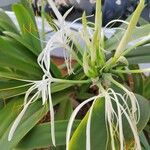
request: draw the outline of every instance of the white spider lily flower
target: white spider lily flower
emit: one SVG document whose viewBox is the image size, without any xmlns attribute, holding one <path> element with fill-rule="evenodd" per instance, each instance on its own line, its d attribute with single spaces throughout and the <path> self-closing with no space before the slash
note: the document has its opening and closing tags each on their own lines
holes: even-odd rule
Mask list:
<svg viewBox="0 0 150 150">
<path fill-rule="evenodd" d="M 56 146 L 55 138 L 55 134 L 54 117 L 54 111 L 52 102 L 51 93 L 51 82 L 53 82 L 53 78 L 50 76 L 48 77 L 44 75 L 42 80 L 40 81 L 31 81 L 33 82 L 33 86 L 32 86 L 27 90 L 24 101 L 24 106 L 22 110 L 18 116 L 15 120 L 10 130 L 8 137 L 8 141 L 11 141 L 12 138 L 21 120 L 30 104 L 37 100 L 38 98 L 42 97 L 42 105 L 44 105 L 47 101 L 48 99 L 49 101 L 50 112 L 51 120 L 51 133 L 53 145 Z M 36 92 L 34 95 L 33 92 L 34 92 L 36 91 Z"/>
<path fill-rule="evenodd" d="M 140 140 L 139 139 L 137 127 L 137 123 L 139 122 L 140 118 L 140 109 L 139 104 L 136 97 L 135 97 L 134 93 L 131 92 L 122 85 L 116 81 L 112 78 L 108 78 L 108 80 L 109 80 L 124 91 L 125 92 L 124 96 L 121 96 L 121 94 L 117 93 L 112 90 L 110 90 L 112 94 L 114 97 L 111 96 L 111 99 L 115 101 L 118 108 L 119 110 L 119 106 L 122 111 L 122 112 L 127 120 L 129 124 L 131 129 L 134 136 L 135 144 L 135 148 L 136 146 L 137 150 L 141 150 Z M 121 98 L 121 99 L 123 103 L 123 104 L 119 102 L 120 103 L 116 103 L 118 102 L 116 94 L 117 95 Z M 126 103 L 129 102 L 130 104 Z M 107 91 L 108 93 L 110 92 L 108 91 Z M 120 121 L 119 118 L 118 120 Z M 120 128 L 121 130 L 121 125 Z M 129 106 L 130 105 L 132 106 Z M 121 139 L 120 140 L 121 142 Z"/>
<path fill-rule="evenodd" d="M 141 150 L 140 140 L 139 139 L 137 127 L 137 122 L 134 120 L 136 119 L 134 115 L 133 117 L 132 110 L 132 105 L 130 109 L 126 108 L 129 106 L 126 107 L 126 101 L 122 96 L 121 97 L 119 93 L 115 93 L 112 89 L 108 89 L 110 90 L 110 92 L 108 91 L 109 96 L 106 98 L 110 100 L 110 102 L 111 104 L 113 100 L 116 103 L 118 111 L 118 113 L 116 117 L 116 118 L 118 122 L 116 125 L 118 125 L 119 130 L 118 135 L 119 133 L 120 149 L 123 150 L 124 150 L 126 145 L 125 146 L 125 142 L 123 132 L 122 119 L 122 115 L 124 115 L 124 116 L 127 120 L 129 124 L 134 137 L 135 144 L 134 147 L 136 147 L 136 150 Z M 114 132 L 110 132 L 111 135 L 111 143 L 113 147 L 115 145 L 114 141 L 112 141 L 112 139 L 114 139 L 115 132 L 114 134 Z M 111 131 L 111 127 L 114 126 L 114 117 L 111 123 L 110 121 L 109 128 Z M 119 102 L 118 96 L 122 99 L 123 103 L 123 104 Z"/>
<path fill-rule="evenodd" d="M 125 140 L 123 130 L 122 117 L 124 116 L 127 120 L 130 126 L 132 132 L 134 136 L 135 144 L 135 148 L 136 146 L 137 150 L 141 150 L 140 142 L 138 134 L 137 125 L 139 118 L 137 120 L 137 115 L 134 114 L 136 113 L 140 118 L 140 109 L 137 100 L 132 100 L 137 98 L 134 95 L 131 95 L 131 92 L 126 93 L 123 97 L 120 93 L 116 93 L 113 89 L 108 89 L 105 98 L 105 108 L 106 117 L 108 121 L 108 126 L 110 131 L 111 139 L 111 143 L 112 149 L 115 149 L 115 145 L 114 136 L 117 134 L 119 137 L 120 146 L 120 150 L 124 150 L 126 145 L 125 144 Z M 117 112 L 116 113 L 113 107 L 112 102 L 113 100 L 116 104 L 117 108 Z M 118 131 L 115 135 L 115 130 L 113 129 L 114 125 Z M 131 104 L 131 106 L 130 107 L 127 103 L 128 100 L 130 100 Z M 129 94 L 128 98 L 125 96 Z M 114 122 L 117 121 L 117 123 Z M 136 105 L 136 110 L 135 108 Z M 130 97 L 132 96 L 132 98 Z M 120 97 L 120 101 L 119 99 Z"/>
<path fill-rule="evenodd" d="M 56 49 L 63 49 L 65 51 L 66 49 L 70 49 L 70 51 L 72 51 L 70 47 L 68 46 L 70 42 L 70 37 L 72 37 L 74 36 L 72 31 L 71 30 L 71 25 L 66 24 L 65 19 L 70 12 L 72 11 L 73 7 L 71 8 L 62 16 L 57 8 L 54 3 L 53 0 L 48 0 L 48 2 L 52 8 L 58 20 L 58 26 L 61 28 L 53 34 L 48 42 L 46 46 L 39 56 L 38 59 L 38 63 L 42 69 L 45 74 L 45 75 L 49 74 L 50 68 L 50 56 L 52 51 Z M 64 57 L 66 64 L 67 69 L 69 74 L 73 73 L 73 70 L 71 66 L 71 61 L 72 57 L 71 56 L 71 52 L 70 55 L 66 55 L 64 51 Z"/>
<path fill-rule="evenodd" d="M 124 150 L 126 146 L 123 128 L 123 123 L 122 121 L 124 116 L 128 122 L 134 137 L 135 144 L 134 146 L 137 150 L 141 150 L 140 142 L 138 134 L 137 125 L 138 122 L 140 117 L 140 110 L 139 105 L 136 98 L 133 93 L 129 92 L 126 88 L 126 93 L 125 95 L 121 95 L 121 94 L 114 91 L 113 89 L 109 88 L 108 90 L 104 90 L 104 88 L 101 92 L 103 93 L 88 99 L 83 102 L 75 109 L 70 118 L 68 125 L 66 137 L 66 150 L 69 150 L 69 143 L 71 135 L 71 130 L 73 125 L 73 121 L 74 121 L 77 114 L 82 107 L 86 104 L 92 101 L 93 101 L 93 103 L 89 111 L 86 129 L 86 150 L 91 150 L 91 144 L 90 140 L 91 136 L 90 135 L 91 125 L 91 121 L 92 113 L 94 105 L 98 98 L 104 97 L 105 99 L 105 120 L 108 136 L 108 138 L 110 134 L 111 140 L 111 146 L 112 150 L 116 149 L 115 137 L 117 136 L 119 140 L 120 144 L 120 146 L 119 144 L 120 150 Z M 128 100 L 130 100 L 131 104 L 131 106 L 129 105 Z M 113 109 L 117 107 L 117 110 Z M 139 114 L 137 118 L 137 115 L 134 114 Z"/>
<path fill-rule="evenodd" d="M 139 105 L 137 99 L 134 94 L 135 93 L 131 92 L 122 85 L 114 80 L 115 79 L 111 79 L 112 82 L 122 89 L 125 93 L 124 97 L 126 97 L 126 101 L 128 99 L 130 99 L 131 105 L 131 107 L 133 119 L 135 119 L 134 122 L 135 120 L 137 124 L 138 123 L 140 118 L 140 110 Z"/>
<path fill-rule="evenodd" d="M 71 32 L 69 28 L 67 27 L 65 27 L 59 30 L 55 33 L 51 37 L 46 46 L 39 56 L 38 59 L 38 63 L 42 69 L 45 74 L 49 74 L 50 69 L 51 53 L 53 50 L 58 49 L 63 49 L 64 51 L 64 57 L 66 64 L 68 72 L 70 75 L 73 71 L 72 72 L 71 61 L 71 52 L 70 55 L 67 55 L 65 51 L 66 51 L 67 48 L 68 50 L 70 39 L 67 37 L 70 37 L 72 33 Z M 68 60 L 69 58 L 69 62 Z"/>
</svg>

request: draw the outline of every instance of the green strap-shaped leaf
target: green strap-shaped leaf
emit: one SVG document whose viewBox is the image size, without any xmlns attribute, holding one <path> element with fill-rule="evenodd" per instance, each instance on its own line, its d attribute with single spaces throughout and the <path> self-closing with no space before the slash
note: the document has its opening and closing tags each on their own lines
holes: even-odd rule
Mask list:
<svg viewBox="0 0 150 150">
<path fill-rule="evenodd" d="M 106 41 L 105 45 L 105 49 L 109 51 L 116 50 L 117 47 L 120 42 L 121 37 L 124 35 L 125 31 L 126 30 L 121 30 L 120 32 L 120 29 L 118 33 L 116 30 L 117 33 L 112 37 Z M 150 25 L 149 24 L 145 24 L 147 25 L 144 25 L 134 29 L 130 39 L 130 41 L 133 41 L 146 36 L 149 34 L 150 29 Z M 129 47 L 131 46 L 126 46 Z"/>
<path fill-rule="evenodd" d="M 141 145 L 142 143 L 143 150 L 149 150 L 150 148 L 150 146 L 146 137 L 143 132 L 140 134 Z"/>
<path fill-rule="evenodd" d="M 18 146 L 15 148 L 24 150 L 29 149 L 42 148 L 46 148 L 50 146 L 54 146 L 52 145 L 50 129 L 50 124 L 49 122 L 47 123 L 41 124 L 34 127 L 29 134 L 26 135 L 18 145 Z M 55 122 L 56 130 L 56 146 L 58 146 L 65 145 L 66 133 L 68 122 L 69 121 L 57 121 Z M 75 121 L 73 128 L 73 130 L 75 130 L 79 123 L 79 121 Z"/>
<path fill-rule="evenodd" d="M 19 32 L 17 28 L 13 22 L 7 14 L 1 9 L 0 10 L 0 27 L 4 30 L 13 32 L 17 34 L 19 34 Z"/>
<path fill-rule="evenodd" d="M 44 105 L 44 107 L 42 106 L 40 101 L 38 101 L 30 105 L 22 119 L 22 120 L 19 125 L 11 141 L 8 141 L 8 134 L 13 123 L 14 119 L 9 121 L 9 123 L 5 124 L 5 131 L 4 129 L 1 137 L 0 140 L 0 145 L 1 149 L 6 150 L 10 150 L 14 149 L 14 148 L 28 132 L 40 121 L 47 112 L 48 110 Z M 10 117 L 8 116 L 14 113 L 11 108 L 6 112 L 5 117 L 2 121 L 5 123 L 5 118 Z M 16 99 L 12 100 L 15 101 L 15 100 Z M 19 109 L 21 108 L 20 106 Z M 14 107 L 16 107 L 15 105 Z M 5 107 L 4 109 L 6 109 Z M 1 117 L 1 113 L 0 115 Z"/>
<path fill-rule="evenodd" d="M 21 4 L 15 4 L 17 5 L 13 5 L 13 10 L 17 18 L 22 34 L 22 36 L 27 43 L 34 49 L 34 54 L 38 55 L 41 51 L 40 37 L 39 36 L 37 27 L 31 16 L 29 11 Z"/>
<path fill-rule="evenodd" d="M 4 41 L 1 41 L 5 43 L 3 44 L 9 45 L 9 49 L 10 47 L 14 53 L 18 53 L 16 55 L 18 54 L 22 59 L 23 60 L 35 66 L 35 67 L 39 67 L 39 65 L 37 63 L 37 56 L 34 55 L 29 48 L 24 45 L 24 42 L 26 41 L 22 40 L 22 43 L 21 43 L 14 38 L 15 36 L 19 36 L 18 37 L 21 41 L 22 37 L 16 34 L 9 32 L 9 34 L 12 34 L 12 37 L 7 37 L 9 36 L 8 34 L 5 36 L 1 36 L 1 39 Z"/>
<path fill-rule="evenodd" d="M 18 114 L 20 110 L 21 106 L 23 102 L 23 99 L 17 98 L 19 99 L 13 100 L 7 104 L 4 105 L 3 109 L 0 110 L 0 139 L 1 139 L 3 135 L 8 128 L 9 126 L 16 117 Z"/>
<path fill-rule="evenodd" d="M 149 101 L 150 99 L 150 77 L 148 77 L 144 82 L 144 89 L 143 93 L 144 97 L 146 97 Z"/>
<path fill-rule="evenodd" d="M 4 40 L 1 37 L 0 40 L 0 64 L 4 67 L 9 67 L 14 69 L 19 70 L 27 74 L 30 74 L 36 77 L 38 76 L 39 77 L 42 73 L 41 69 L 37 66 L 33 66 L 33 64 L 26 61 L 24 57 L 24 55 L 22 55 L 20 51 L 19 51 L 8 42 Z"/>
<path fill-rule="evenodd" d="M 59 105 L 59 107 L 57 111 L 55 119 L 58 120 L 65 120 L 69 119 L 71 115 L 73 110 L 71 101 L 70 100 L 69 96 L 70 95 L 66 96 L 66 99 L 62 101 Z"/>
<path fill-rule="evenodd" d="M 30 51 L 36 56 L 35 51 L 34 53 L 35 49 L 35 48 L 26 41 L 23 37 L 16 34 L 12 32 L 6 31 L 2 32 L 7 36 L 11 37 L 13 39 L 18 42 L 25 47 Z"/>
<path fill-rule="evenodd" d="M 32 4 L 31 0 L 20 0 L 21 3 L 26 9 L 29 13 L 32 19 L 35 24 L 36 27 L 37 25 L 36 24 L 34 12 L 31 4 Z"/>
<path fill-rule="evenodd" d="M 32 85 L 28 83 L 24 83 L 19 81 L 13 81 L 9 80 L 7 81 L 0 81 L 0 99 L 6 99 L 17 96 L 24 94 L 30 87 Z"/>
<path fill-rule="evenodd" d="M 139 4 L 136 9 L 132 16 L 127 29 L 125 32 L 125 33 L 120 42 L 116 50 L 114 57 L 118 57 L 116 58 L 118 59 L 126 47 L 126 46 L 130 40 L 131 36 L 131 35 L 133 31 L 136 26 L 142 11 L 144 7 L 144 0 L 140 0 Z"/>
</svg>

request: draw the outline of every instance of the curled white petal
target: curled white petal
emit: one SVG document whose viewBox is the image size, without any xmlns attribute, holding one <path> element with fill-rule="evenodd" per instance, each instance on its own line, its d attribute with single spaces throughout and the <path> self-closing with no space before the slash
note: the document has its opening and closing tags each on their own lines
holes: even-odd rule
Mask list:
<svg viewBox="0 0 150 150">
<path fill-rule="evenodd" d="M 141 150 L 141 146 L 139 137 L 138 132 L 136 125 L 136 123 L 131 119 L 133 118 L 130 118 L 126 111 L 121 104 L 119 104 L 120 108 L 125 116 L 131 128 L 131 130 L 133 134 L 135 141 L 135 145 L 137 150 Z"/>
<path fill-rule="evenodd" d="M 51 96 L 51 90 L 50 86 L 52 85 L 48 85 L 49 99 L 50 115 L 51 120 L 50 124 L 51 122 L 51 132 L 52 142 L 54 146 L 56 146 L 55 133 L 55 129 L 54 116 L 54 110 Z"/>
<path fill-rule="evenodd" d="M 86 104 L 96 99 L 97 98 L 99 97 L 95 96 L 93 97 L 88 99 L 83 102 L 78 106 L 76 108 L 73 112 L 70 118 L 67 129 L 66 138 L 66 150 L 69 150 L 69 143 L 71 135 L 71 131 L 72 129 L 73 123 L 77 114 L 82 107 Z"/>
<path fill-rule="evenodd" d="M 8 139 L 8 141 L 12 141 L 11 140 L 19 124 L 27 109 L 35 97 L 37 97 L 39 93 L 37 91 L 37 93 L 32 96 L 32 97 L 24 107 L 23 109 L 17 117 L 14 122 L 9 132 Z"/>
<path fill-rule="evenodd" d="M 63 22 L 63 18 L 61 14 L 57 8 L 53 0 L 47 0 L 54 12 L 59 22 L 62 23 Z"/>
<path fill-rule="evenodd" d="M 117 107 L 118 115 L 118 119 L 117 119 L 119 126 L 119 138 L 120 146 L 120 150 L 124 150 L 124 137 L 123 130 L 122 117 L 122 112 L 119 106 L 120 103 L 117 95 L 114 91 L 113 89 L 109 89 L 112 93 L 114 96 Z"/>
<path fill-rule="evenodd" d="M 91 133 L 90 135 L 91 129 L 91 121 L 93 108 L 96 101 L 96 99 L 95 99 L 90 109 L 87 123 L 86 132 L 86 150 L 91 150 Z"/>
<path fill-rule="evenodd" d="M 118 111 L 118 117 L 116 118 L 119 125 L 119 133 L 120 149 L 123 150 L 125 148 L 124 145 L 125 140 L 124 139 L 123 132 L 122 117 L 123 113 L 126 118 L 129 124 L 134 137 L 136 149 L 139 150 L 141 150 L 140 140 L 139 139 L 137 127 L 136 128 L 137 123 L 135 118 L 135 114 L 133 114 L 132 107 L 133 109 L 132 104 L 130 110 L 128 107 L 130 106 L 127 106 L 126 99 L 123 100 L 123 95 L 121 98 L 123 102 L 123 104 L 119 102 L 118 96 L 120 96 L 120 94 L 116 93 L 111 89 L 108 90 L 112 92 L 107 93 L 109 94 L 109 95 L 106 100 L 106 103 L 108 99 L 111 101 L 113 100 L 116 103 Z M 110 121 L 108 119 L 109 128 L 110 126 L 110 132 L 112 128 L 111 125 L 112 127 L 112 125 Z M 107 109 L 106 112 L 109 113 L 110 109 Z M 111 139 L 112 141 L 112 136 Z M 107 105 L 109 104 L 105 104 Z M 112 134 L 111 132 L 110 134 Z"/>
<path fill-rule="evenodd" d="M 111 146 L 112 150 L 115 150 L 115 145 L 114 132 L 113 125 L 114 127 L 113 120 L 113 111 L 114 111 L 110 97 L 106 92 L 105 95 L 105 117 L 106 123 L 108 120 L 108 125 L 110 133 L 111 141 Z"/>
</svg>

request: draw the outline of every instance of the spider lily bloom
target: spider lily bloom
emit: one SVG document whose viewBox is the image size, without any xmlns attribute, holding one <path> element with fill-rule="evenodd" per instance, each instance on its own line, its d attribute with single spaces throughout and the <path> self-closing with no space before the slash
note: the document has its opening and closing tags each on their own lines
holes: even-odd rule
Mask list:
<svg viewBox="0 0 150 150">
<path fill-rule="evenodd" d="M 105 121 L 108 133 L 109 133 L 111 142 L 111 148 L 114 150 L 116 149 L 116 140 L 115 136 L 119 137 L 119 149 L 124 150 L 126 147 L 125 139 L 123 131 L 123 125 L 122 121 L 124 117 L 126 119 L 133 134 L 134 138 L 134 146 L 137 150 L 141 150 L 140 142 L 137 129 L 137 124 L 139 120 L 140 116 L 140 110 L 138 102 L 134 94 L 126 89 L 125 87 L 120 84 L 111 77 L 109 77 L 106 73 L 107 71 L 109 75 L 109 69 L 112 69 L 112 64 L 115 65 L 118 60 L 121 61 L 126 61 L 125 57 L 122 56 L 123 51 L 128 43 L 128 39 L 130 38 L 131 31 L 133 30 L 136 25 L 138 18 L 139 17 L 144 5 L 143 1 L 141 0 L 139 5 L 136 10 L 128 26 L 128 28 L 123 37 L 120 44 L 117 49 L 115 54 L 114 57 L 117 61 L 111 60 L 112 58 L 109 60 L 104 62 L 104 66 L 103 65 L 100 74 L 98 74 L 99 70 L 94 69 L 95 64 L 92 67 L 92 61 L 88 58 L 93 56 L 89 54 L 85 51 L 83 59 L 83 63 L 84 73 L 90 78 L 95 78 L 100 76 L 101 75 L 103 81 L 103 77 L 108 76 L 104 81 L 109 81 L 109 82 L 114 84 L 119 87 L 119 88 L 125 92 L 125 95 L 121 95 L 121 94 L 114 91 L 114 90 L 103 84 L 102 85 L 97 83 L 96 85 L 98 86 L 100 91 L 98 92 L 102 94 L 103 95 L 97 95 L 100 97 L 93 97 L 86 100 L 77 107 L 74 111 L 70 119 L 67 131 L 66 144 L 67 145 L 66 150 L 69 150 L 69 143 L 72 125 L 76 115 L 78 112 L 82 107 L 84 105 L 89 102 L 93 101 L 93 104 L 90 109 L 87 123 L 86 132 L 86 150 L 90 150 L 91 148 L 90 137 L 90 126 L 93 106 L 95 102 L 98 98 L 104 97 L 105 99 Z M 87 40 L 87 47 L 90 48 L 90 44 L 89 37 L 86 32 L 85 33 L 87 38 L 84 39 Z M 84 15 L 83 18 L 83 24 L 85 27 L 85 32 L 86 31 L 86 22 Z M 99 24 L 98 24 L 96 29 L 98 28 L 99 30 Z M 91 49 L 93 55 L 94 52 L 92 48 L 92 50 Z M 107 88 L 105 90 L 103 86 Z M 100 34 L 101 36 L 101 30 L 100 32 L 99 36 Z M 97 58 L 96 56 L 92 58 Z M 117 106 L 117 110 L 115 109 Z M 99 2 L 98 5 L 100 1 L 96 1 Z M 119 1 L 116 2 L 119 3 Z M 107 65 L 105 65 L 106 62 Z M 106 66 L 108 65 L 109 67 Z"/>
<path fill-rule="evenodd" d="M 51 133 L 53 145 L 55 146 L 55 136 L 54 119 L 54 111 L 52 102 L 51 93 L 51 82 L 53 82 L 53 78 L 49 76 L 48 78 L 44 75 L 42 80 L 40 81 L 31 81 L 33 82 L 33 86 L 30 87 L 26 93 L 24 101 L 24 106 L 22 110 L 18 116 L 15 120 L 10 130 L 8 137 L 8 141 L 12 141 L 11 140 L 21 120 L 30 104 L 37 100 L 38 98 L 42 97 L 42 106 L 43 104 L 44 106 L 48 99 L 49 101 L 50 112 L 51 120 Z M 32 93 L 35 92 L 34 94 Z"/>
<path fill-rule="evenodd" d="M 111 146 L 113 150 L 115 150 L 116 145 L 115 144 L 115 138 L 116 134 L 119 138 L 120 148 L 120 150 L 124 150 L 126 146 L 124 134 L 123 128 L 123 124 L 122 120 L 124 116 L 125 117 L 130 127 L 133 134 L 135 143 L 134 148 L 138 149 L 136 150 L 141 150 L 140 142 L 137 129 L 137 124 L 139 120 L 140 116 L 140 112 L 139 105 L 137 101 L 132 102 L 132 100 L 134 97 L 134 95 L 132 99 L 127 96 L 129 98 L 125 98 L 126 93 L 123 97 L 120 93 L 116 93 L 113 89 L 108 88 L 107 92 L 105 95 L 105 118 L 108 123 L 107 125 L 106 123 L 108 130 L 109 128 L 110 134 L 109 132 L 111 139 Z M 116 109 L 115 111 L 113 106 L 114 102 L 117 107 L 117 112 Z M 130 98 L 130 102 L 134 105 L 131 106 L 127 103 Z M 138 117 L 135 114 L 139 114 Z M 134 114 L 133 113 L 134 111 Z"/>
<path fill-rule="evenodd" d="M 49 73 L 50 67 L 50 62 L 51 52 L 56 49 L 64 49 L 62 50 L 70 49 L 71 52 L 71 48 L 72 47 L 68 46 L 69 44 L 71 39 L 69 38 L 74 36 L 72 30 L 71 32 L 71 28 L 67 23 L 66 25 L 65 19 L 70 12 L 71 12 L 73 8 L 71 8 L 62 16 L 52 0 L 48 0 L 48 2 L 52 8 L 58 20 L 58 24 L 59 28 L 58 29 L 51 37 L 46 46 L 39 56 L 38 59 L 38 63 L 44 72 L 45 74 Z M 71 74 L 73 72 L 71 66 L 71 53 L 69 55 L 64 55 L 65 60 L 67 69 L 69 74 Z M 63 53 L 65 54 L 65 52 Z"/>
<path fill-rule="evenodd" d="M 69 37 L 71 32 L 70 32 L 67 27 L 63 27 L 65 28 L 61 27 L 63 28 L 59 30 L 55 33 L 53 34 L 55 35 L 52 35 L 46 46 L 39 56 L 38 59 L 38 63 L 42 69 L 45 74 L 49 73 L 47 74 L 49 74 L 50 66 L 50 62 L 51 52 L 56 49 L 61 49 L 59 48 L 65 49 L 69 47 L 68 45 L 70 41 L 70 40 L 67 35 L 69 35 Z M 68 66 L 67 70 L 68 68 L 68 72 L 70 72 L 70 68 Z M 63 57 L 66 59 L 68 59 L 66 58 L 70 55 L 66 55 L 66 57 Z M 66 65 L 67 67 L 67 64 Z"/>
<path fill-rule="evenodd" d="M 68 125 L 66 137 L 66 150 L 69 150 L 69 143 L 71 135 L 71 131 L 73 123 L 77 114 L 82 107 L 86 104 L 92 101 L 93 101 L 93 103 L 89 111 L 86 129 L 86 150 L 91 150 L 91 144 L 90 140 L 91 138 L 90 134 L 91 130 L 91 121 L 93 108 L 96 101 L 102 99 L 100 98 L 105 98 L 105 122 L 107 130 L 108 135 L 110 135 L 111 139 L 111 146 L 112 150 L 116 149 L 115 137 L 117 136 L 119 140 L 120 146 L 119 144 L 120 150 L 124 150 L 126 146 L 123 128 L 123 118 L 127 118 L 126 119 L 130 127 L 133 134 L 135 143 L 134 148 L 138 149 L 136 150 L 141 150 L 140 142 L 138 134 L 137 127 L 136 127 L 140 117 L 140 112 L 139 105 L 136 98 L 133 94 L 133 93 L 124 88 L 126 92 L 126 94 L 122 95 L 121 94 L 114 91 L 113 89 L 109 88 L 106 90 L 100 85 L 101 88 L 100 93 L 102 93 L 98 95 L 90 98 L 81 103 L 80 105 L 76 107 L 70 118 Z M 128 102 L 130 99 L 131 105 L 130 107 Z M 135 99 L 134 101 L 132 100 Z"/>
</svg>

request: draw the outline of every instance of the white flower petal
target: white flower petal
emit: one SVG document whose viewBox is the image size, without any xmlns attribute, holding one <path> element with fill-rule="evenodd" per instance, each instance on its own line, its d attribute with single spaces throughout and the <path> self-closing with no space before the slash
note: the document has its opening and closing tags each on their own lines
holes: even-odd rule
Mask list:
<svg viewBox="0 0 150 150">
<path fill-rule="evenodd" d="M 60 24 L 63 22 L 63 18 L 61 14 L 57 8 L 53 0 L 47 0 L 54 12 Z"/>
<path fill-rule="evenodd" d="M 108 121 L 108 125 L 110 133 L 111 141 L 111 146 L 112 150 L 115 150 L 115 143 L 114 134 L 113 125 L 114 127 L 113 122 L 113 110 L 114 112 L 113 108 L 110 96 L 106 93 L 105 94 L 105 116 L 106 120 L 105 118 L 106 122 Z"/>
<path fill-rule="evenodd" d="M 134 136 L 136 148 L 136 150 L 142 150 L 141 147 L 140 141 L 137 128 L 136 125 L 136 123 L 132 120 L 133 119 L 129 117 L 129 116 L 121 104 L 119 104 L 119 105 L 125 116 L 128 121 L 129 124 L 131 128 L 132 132 Z"/>
<path fill-rule="evenodd" d="M 67 129 L 66 138 L 66 150 L 69 150 L 69 143 L 71 135 L 71 131 L 72 129 L 73 123 L 77 114 L 82 107 L 86 104 L 92 101 L 98 97 L 96 96 L 93 97 L 88 99 L 84 101 L 79 105 L 76 107 L 76 108 L 73 112 L 70 118 Z"/>
<path fill-rule="evenodd" d="M 90 135 L 91 129 L 91 123 L 92 113 L 94 106 L 94 105 L 97 100 L 98 99 L 95 99 L 90 109 L 87 123 L 86 132 L 86 150 L 91 150 L 91 133 Z"/>
<path fill-rule="evenodd" d="M 16 130 L 16 129 L 18 126 L 20 122 L 26 111 L 28 107 L 31 103 L 33 100 L 39 93 L 37 91 L 37 93 L 33 95 L 33 96 L 24 107 L 23 109 L 17 117 L 14 122 L 10 130 L 8 137 L 8 141 L 11 141 L 12 138 Z"/>
<path fill-rule="evenodd" d="M 119 123 L 119 138 L 120 146 L 120 150 L 124 150 L 124 139 L 123 130 L 122 117 L 122 112 L 119 105 L 119 103 L 120 105 L 119 100 L 116 94 L 113 89 L 110 89 L 112 93 L 114 96 L 117 107 L 118 115 L 118 120 L 117 120 Z"/>
<path fill-rule="evenodd" d="M 50 120 L 51 126 L 51 136 L 53 145 L 56 146 L 55 133 L 55 127 L 54 116 L 54 112 L 52 100 L 51 95 L 51 90 L 50 86 L 51 86 L 49 83 L 48 87 L 49 97 L 49 104 L 50 110 L 50 114 L 51 122 Z"/>
</svg>

